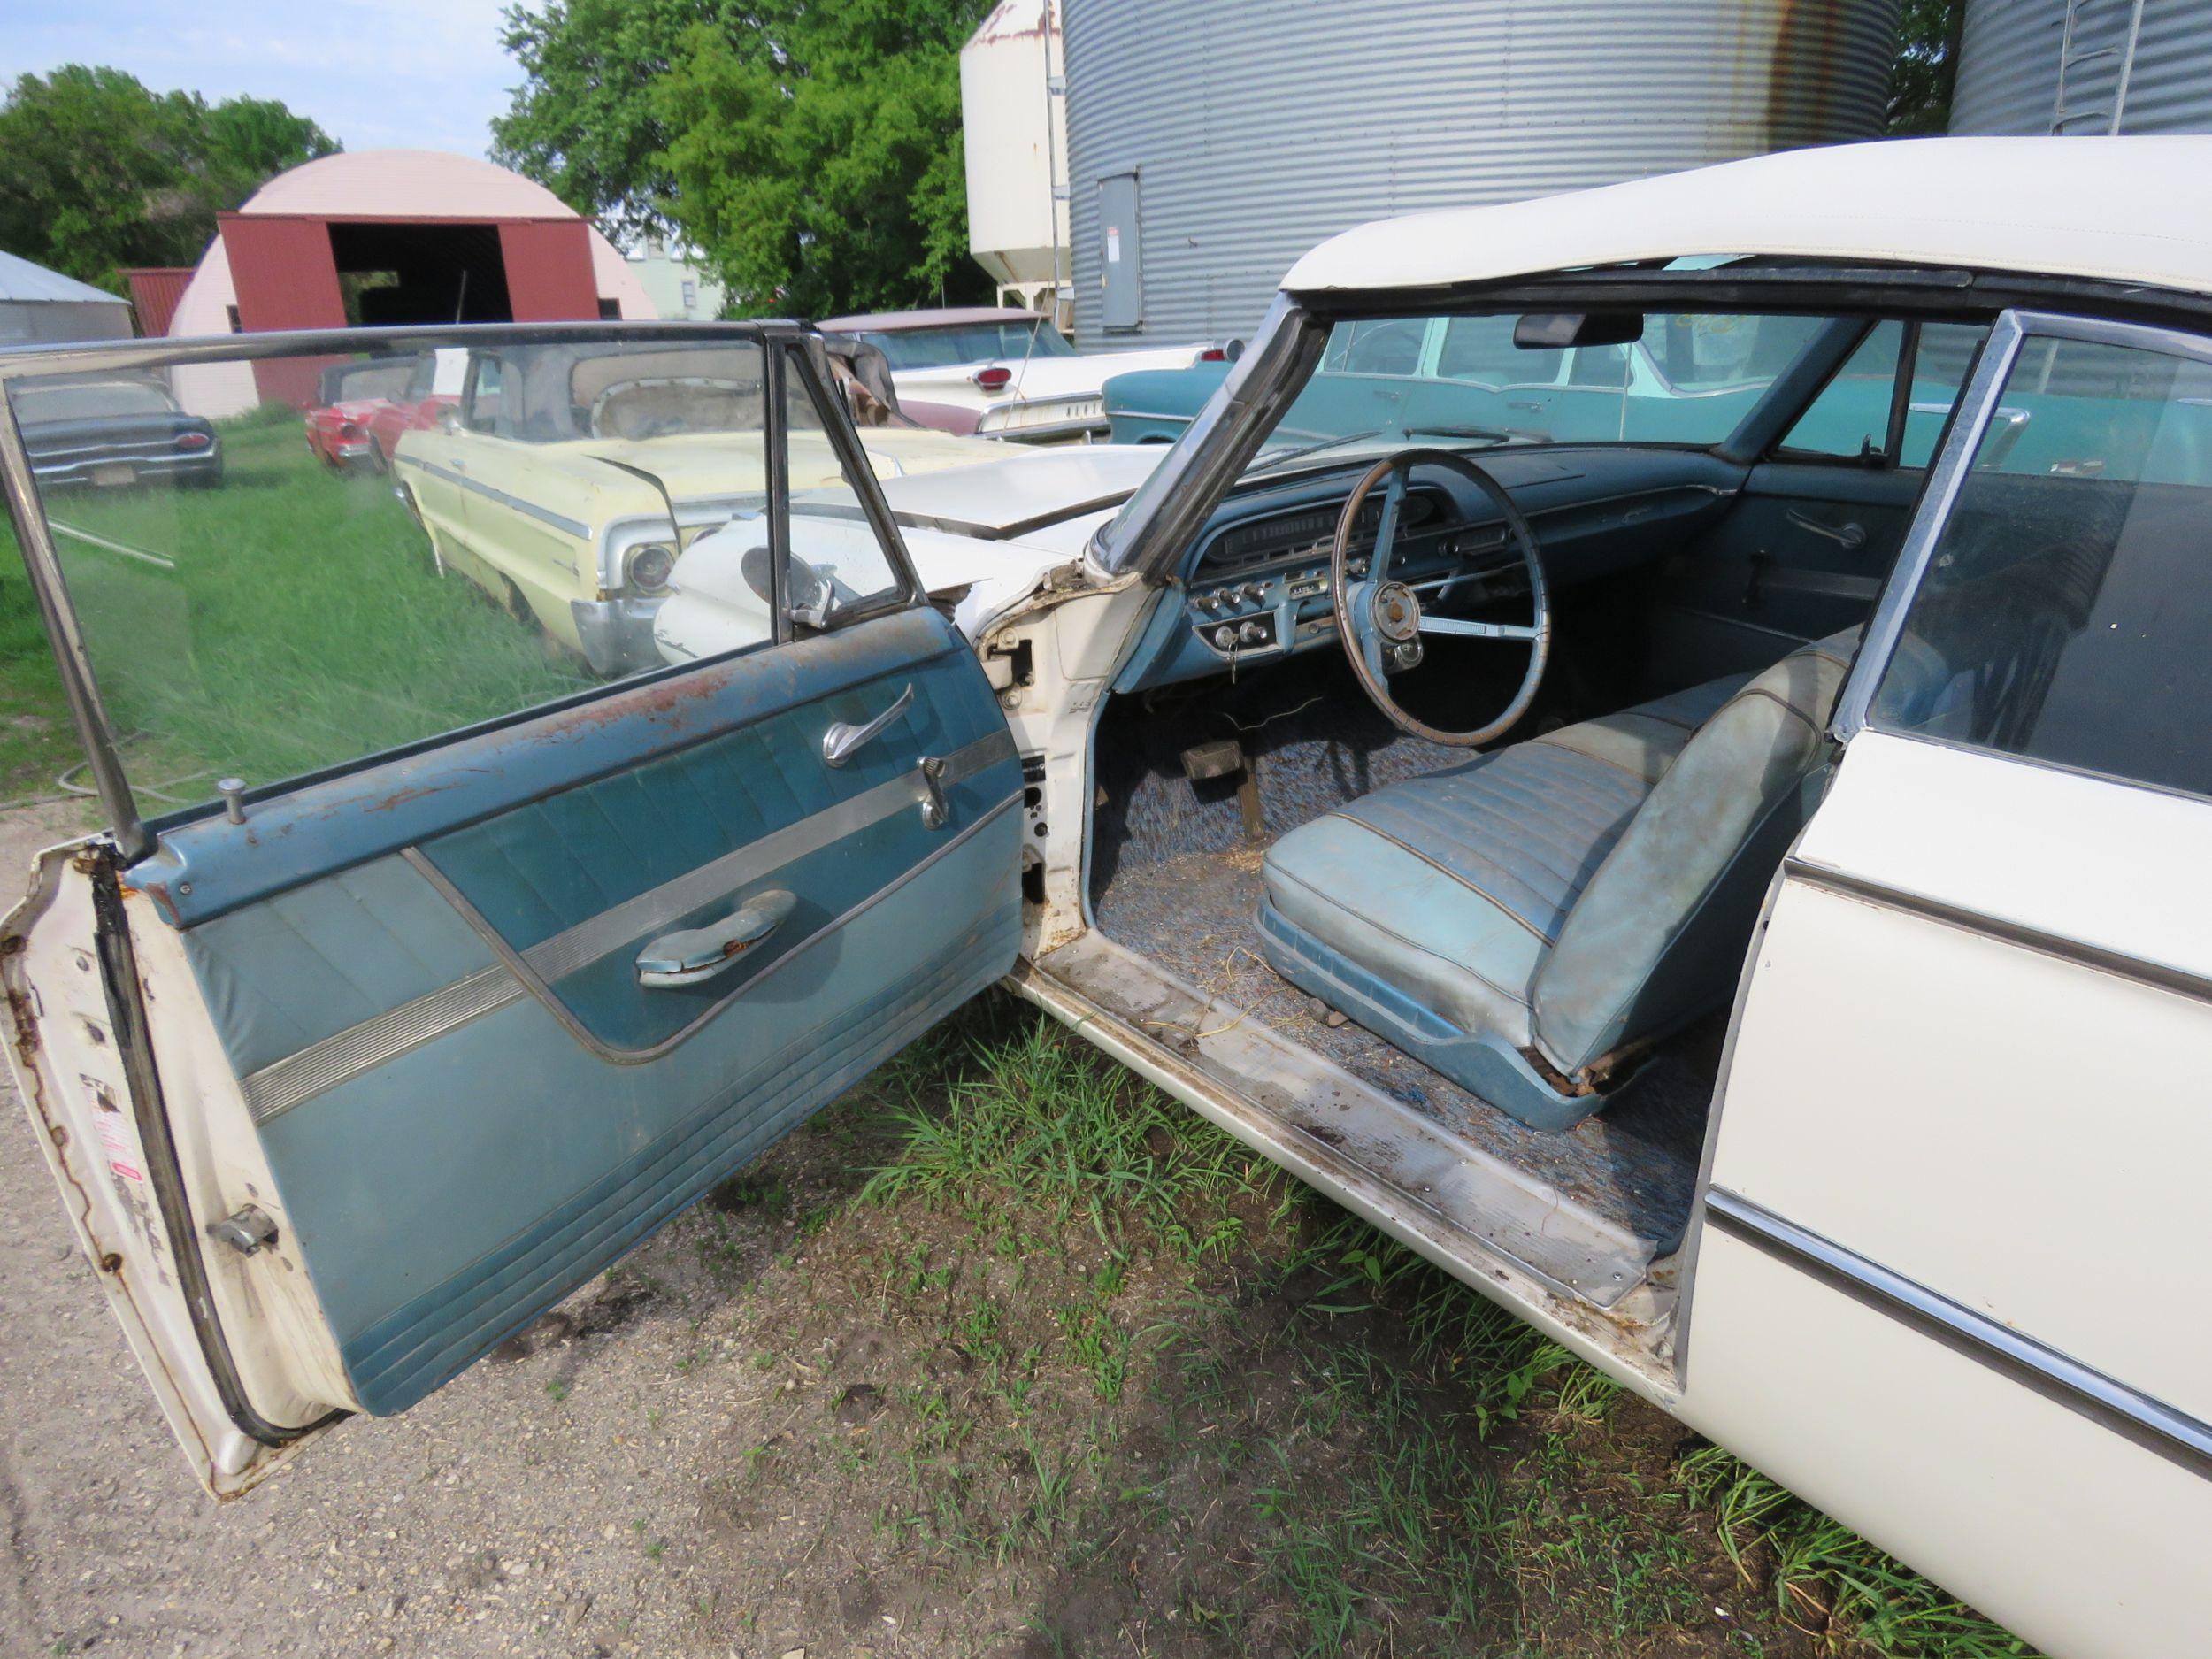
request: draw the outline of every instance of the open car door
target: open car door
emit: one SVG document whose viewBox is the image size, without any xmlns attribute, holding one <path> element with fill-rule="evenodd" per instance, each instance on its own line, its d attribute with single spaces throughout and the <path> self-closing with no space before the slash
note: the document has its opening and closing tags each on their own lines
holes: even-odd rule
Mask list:
<svg viewBox="0 0 2212 1659">
<path fill-rule="evenodd" d="M 0 419 L 7 498 L 113 827 L 39 861 L 32 891 L 0 930 L 15 1077 L 77 1233 L 193 1466 L 219 1496 L 244 1490 L 288 1449 L 349 1411 L 403 1412 L 621 1256 L 1013 963 L 1018 945 L 1020 764 L 974 653 L 925 599 L 810 337 L 773 327 L 652 331 L 661 357 L 696 334 L 722 367 L 740 347 L 758 365 L 758 408 L 738 420 L 726 383 L 715 408 L 727 433 L 680 432 L 692 457 L 720 437 L 755 478 L 766 459 L 770 506 L 711 527 L 669 496 L 682 544 L 704 533 L 756 537 L 762 629 L 712 657 L 611 684 L 420 556 L 420 530 L 383 485 L 320 474 L 275 412 L 303 362 L 362 349 L 344 334 L 96 349 L 0 360 L 0 394 L 158 371 L 223 432 L 229 466 L 221 489 L 61 493 L 34 476 L 15 420 Z M 794 426 L 833 444 L 849 485 L 792 503 L 782 459 Z M 379 341 L 390 352 L 487 342 L 517 352 L 581 333 L 474 330 Z M 502 487 L 528 511 L 522 475 Z"/>
</svg>

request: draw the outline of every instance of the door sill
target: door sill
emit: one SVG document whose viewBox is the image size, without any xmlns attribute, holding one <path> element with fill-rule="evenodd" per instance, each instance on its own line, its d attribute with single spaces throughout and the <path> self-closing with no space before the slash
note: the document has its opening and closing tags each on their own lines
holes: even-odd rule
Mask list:
<svg viewBox="0 0 2212 1659">
<path fill-rule="evenodd" d="M 1561 1340 L 1656 1400 L 1672 1397 L 1673 1257 L 1655 1261 L 1650 1241 L 1591 1211 L 1555 1188 L 1463 1140 L 1223 999 L 1210 995 L 1094 929 L 1014 971 L 1013 987 L 1229 1133 L 1477 1289 L 1546 1326 Z"/>
</svg>

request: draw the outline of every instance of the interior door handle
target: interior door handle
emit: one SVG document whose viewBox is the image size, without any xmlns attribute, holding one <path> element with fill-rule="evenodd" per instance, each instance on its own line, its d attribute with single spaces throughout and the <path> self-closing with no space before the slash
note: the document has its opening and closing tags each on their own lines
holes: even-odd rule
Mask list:
<svg viewBox="0 0 2212 1659">
<path fill-rule="evenodd" d="M 861 726 L 841 722 L 834 723 L 826 729 L 821 744 L 825 763 L 833 767 L 841 766 L 859 749 L 879 735 L 904 712 L 913 702 L 914 690 L 910 683 L 887 710 Z"/>
<path fill-rule="evenodd" d="M 1839 526 L 1831 525 L 1796 508 L 1786 509 L 1786 519 L 1793 526 L 1836 542 L 1847 550 L 1856 551 L 1865 544 L 1866 534 L 1863 526 L 1855 521 L 1847 521 Z"/>
<path fill-rule="evenodd" d="M 785 890 L 770 890 L 754 895 L 728 918 L 712 926 L 667 934 L 646 946 L 635 959 L 638 984 L 648 988 L 672 988 L 708 982 L 741 961 L 787 918 L 795 904 L 795 895 Z"/>
</svg>

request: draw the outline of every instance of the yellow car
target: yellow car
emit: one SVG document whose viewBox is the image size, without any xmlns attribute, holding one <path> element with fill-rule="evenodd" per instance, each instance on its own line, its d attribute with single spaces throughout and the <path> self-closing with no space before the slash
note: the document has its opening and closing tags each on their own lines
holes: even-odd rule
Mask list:
<svg viewBox="0 0 2212 1659">
<path fill-rule="evenodd" d="M 424 526 L 438 571 L 468 576 L 511 611 L 609 678 L 661 665 L 652 628 L 678 555 L 696 538 L 765 503 L 762 351 L 755 342 L 598 339 L 503 343 L 472 350 L 460 400 L 432 427 L 405 433 L 392 456 L 396 489 Z M 872 471 L 887 479 L 1002 457 L 1000 444 L 930 431 L 899 419 L 885 377 L 841 361 L 837 374 L 855 408 L 884 422 L 860 429 Z M 795 490 L 840 481 L 839 463 L 829 440 L 803 402 L 794 403 L 787 459 Z"/>
</svg>

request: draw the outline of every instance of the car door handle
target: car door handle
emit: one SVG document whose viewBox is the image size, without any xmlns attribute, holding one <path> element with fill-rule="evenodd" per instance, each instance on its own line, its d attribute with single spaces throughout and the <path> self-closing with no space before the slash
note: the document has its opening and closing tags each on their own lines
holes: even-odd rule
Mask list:
<svg viewBox="0 0 2212 1659">
<path fill-rule="evenodd" d="M 457 472 L 465 472 L 468 470 L 465 460 L 460 457 L 449 457 L 448 464 L 452 470 Z"/>
<path fill-rule="evenodd" d="M 702 984 L 714 979 L 744 958 L 788 918 L 797 901 L 791 892 L 776 889 L 757 894 L 724 921 L 707 926 L 667 934 L 646 946 L 636 958 L 637 982 L 646 988 L 674 988 Z"/>
<path fill-rule="evenodd" d="M 887 710 L 861 726 L 841 722 L 834 723 L 826 729 L 822 742 L 823 758 L 827 765 L 840 768 L 858 750 L 877 737 L 904 713 L 913 702 L 914 691 L 910 683 Z"/>
<path fill-rule="evenodd" d="M 1855 551 L 1864 545 L 1867 534 L 1863 526 L 1855 521 L 1847 521 L 1839 526 L 1829 524 L 1796 508 L 1786 509 L 1786 519 L 1793 526 L 1836 542 L 1847 550 Z"/>
</svg>

